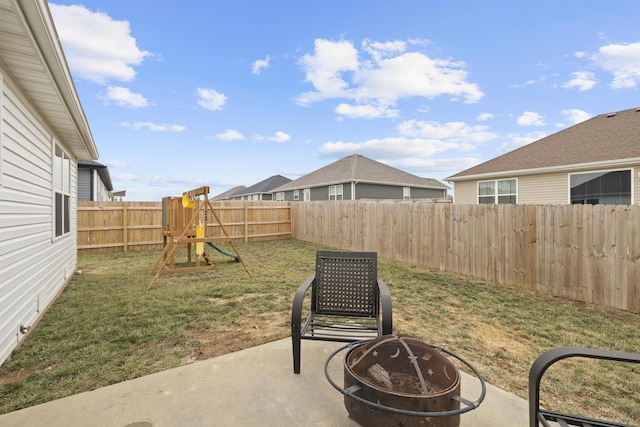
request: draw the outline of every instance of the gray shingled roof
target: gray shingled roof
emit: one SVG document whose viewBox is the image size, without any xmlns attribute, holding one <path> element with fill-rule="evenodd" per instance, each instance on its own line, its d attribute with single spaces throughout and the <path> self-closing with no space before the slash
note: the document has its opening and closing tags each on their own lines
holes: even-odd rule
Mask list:
<svg viewBox="0 0 640 427">
<path fill-rule="evenodd" d="M 292 190 L 317 187 L 357 181 L 363 183 L 374 183 L 388 185 L 399 185 L 423 188 L 438 189 L 449 189 L 448 186 L 434 179 L 419 177 L 357 154 L 344 158 L 272 190 L 274 192 L 288 191 Z"/>
<path fill-rule="evenodd" d="M 275 188 L 291 181 L 292 180 L 281 175 L 274 175 L 247 188 L 243 190 L 237 192 L 232 195 L 232 197 L 237 197 L 237 196 L 254 194 L 269 193 Z"/>
<path fill-rule="evenodd" d="M 597 163 L 613 162 L 628 159 L 640 159 L 640 108 L 634 108 L 614 113 L 602 114 L 483 163 L 446 178 L 451 181 L 463 180 L 467 177 L 492 174 L 510 171 L 523 171 L 544 168 L 556 168 Z"/>
<path fill-rule="evenodd" d="M 232 188 L 224 192 L 219 194 L 212 198 L 210 199 L 213 200 L 225 200 L 234 195 L 235 193 L 243 190 L 247 188 L 245 187 L 247 186 L 241 185 Z"/>
</svg>

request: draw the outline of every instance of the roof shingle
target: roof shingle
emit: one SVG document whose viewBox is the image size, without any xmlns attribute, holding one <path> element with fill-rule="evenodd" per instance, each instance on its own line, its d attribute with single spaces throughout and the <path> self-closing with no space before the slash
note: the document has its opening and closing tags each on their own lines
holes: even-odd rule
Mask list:
<svg viewBox="0 0 640 427">
<path fill-rule="evenodd" d="M 640 158 L 640 108 L 634 108 L 614 113 L 602 114 L 483 163 L 446 178 L 452 181 L 466 177 L 510 171 L 518 171 L 543 168 L 549 168 L 635 158 Z"/>
<path fill-rule="evenodd" d="M 276 192 L 317 187 L 355 181 L 392 185 L 401 185 L 424 188 L 437 189 L 448 189 L 448 186 L 434 179 L 428 178 L 422 178 L 368 158 L 361 155 L 355 154 L 346 157 L 272 190 Z"/>
</svg>

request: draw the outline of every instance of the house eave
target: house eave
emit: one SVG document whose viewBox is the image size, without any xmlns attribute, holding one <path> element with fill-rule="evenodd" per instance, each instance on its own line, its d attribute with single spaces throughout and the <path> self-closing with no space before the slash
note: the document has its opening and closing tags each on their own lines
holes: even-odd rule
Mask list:
<svg viewBox="0 0 640 427">
<path fill-rule="evenodd" d="M 479 180 L 500 178 L 524 176 L 562 172 L 574 172 L 599 168 L 605 168 L 605 169 L 629 166 L 640 163 L 640 157 L 635 158 L 631 158 L 584 163 L 529 169 L 514 170 L 477 174 L 446 178 L 445 180 L 452 183 L 459 182 Z"/>
<path fill-rule="evenodd" d="M 58 137 L 77 159 L 86 160 L 98 160 L 98 151 L 92 136 L 87 119 L 80 102 L 49 8 L 47 1 L 43 0 L 23 1 L 11 0 L 16 17 L 22 22 L 23 33 L 19 35 L 11 33 L 2 35 L 11 41 L 11 37 L 22 36 L 30 41 L 31 49 L 20 53 L 28 57 L 38 58 L 43 76 L 48 76 L 47 80 L 36 81 L 18 61 L 5 61 L 5 65 Z M 49 89 L 43 82 L 48 81 Z"/>
</svg>

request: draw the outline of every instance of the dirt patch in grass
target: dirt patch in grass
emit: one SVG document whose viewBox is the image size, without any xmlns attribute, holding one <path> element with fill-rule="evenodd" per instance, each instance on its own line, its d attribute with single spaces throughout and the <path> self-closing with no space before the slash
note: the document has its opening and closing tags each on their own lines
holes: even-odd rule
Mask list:
<svg viewBox="0 0 640 427">
<path fill-rule="evenodd" d="M 281 315 L 277 313 L 269 313 L 254 317 L 246 317 L 229 327 L 210 330 L 195 331 L 194 337 L 200 344 L 194 359 L 187 361 L 205 360 L 217 356 L 233 352 L 276 340 L 290 336 L 290 329 L 284 322 Z"/>
</svg>

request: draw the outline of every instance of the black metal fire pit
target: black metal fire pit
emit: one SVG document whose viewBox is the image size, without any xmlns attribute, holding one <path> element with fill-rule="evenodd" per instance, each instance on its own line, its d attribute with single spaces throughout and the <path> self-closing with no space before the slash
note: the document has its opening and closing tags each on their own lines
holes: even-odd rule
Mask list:
<svg viewBox="0 0 640 427">
<path fill-rule="evenodd" d="M 325 375 L 334 388 L 344 394 L 344 404 L 351 418 L 363 426 L 403 426 L 458 427 L 461 414 L 477 408 L 484 399 L 486 391 L 484 380 L 474 367 L 456 355 L 441 348 L 427 344 L 412 337 L 404 335 L 384 335 L 373 340 L 349 344 L 333 352 L 325 364 Z M 481 396 L 473 403 L 459 396 L 461 377 L 456 365 L 441 353 L 449 355 L 470 368 L 481 383 Z M 333 381 L 328 372 L 328 364 L 338 353 L 349 349 L 344 359 L 344 389 Z"/>
</svg>

